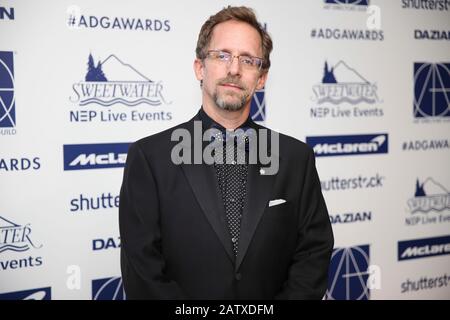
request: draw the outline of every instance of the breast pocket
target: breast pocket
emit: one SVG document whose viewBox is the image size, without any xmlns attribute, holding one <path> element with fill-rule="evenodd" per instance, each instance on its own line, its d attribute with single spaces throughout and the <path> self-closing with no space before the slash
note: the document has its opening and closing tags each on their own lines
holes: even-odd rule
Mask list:
<svg viewBox="0 0 450 320">
<path fill-rule="evenodd" d="M 269 216 L 293 216 L 293 213 L 294 215 L 292 203 L 288 201 L 286 201 L 286 202 L 266 207 L 266 215 Z"/>
</svg>

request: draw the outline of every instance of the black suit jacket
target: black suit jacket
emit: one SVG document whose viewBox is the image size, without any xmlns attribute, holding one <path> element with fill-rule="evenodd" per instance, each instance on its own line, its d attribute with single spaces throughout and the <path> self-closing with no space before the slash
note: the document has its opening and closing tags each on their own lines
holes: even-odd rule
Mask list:
<svg viewBox="0 0 450 320">
<path fill-rule="evenodd" d="M 187 164 L 175 165 L 171 160 L 171 149 L 178 141 L 171 141 L 171 134 L 174 129 L 183 128 L 193 132 L 193 121 L 200 119 L 198 113 L 193 119 L 175 127 L 140 140 L 131 145 L 128 154 L 120 196 L 119 222 L 121 241 L 121 264 L 124 287 L 127 299 L 321 299 L 326 291 L 329 262 L 333 246 L 333 234 L 316 169 L 313 151 L 305 144 L 289 136 L 279 134 L 279 172 L 275 175 L 260 175 L 261 165 L 254 164 L 249 166 L 247 194 L 242 217 L 238 255 L 234 255 L 214 166 L 203 164 Z M 286 199 L 285 203 L 269 207 L 268 202 L 274 199 Z M 251 121 L 253 128 L 262 128 Z"/>
</svg>

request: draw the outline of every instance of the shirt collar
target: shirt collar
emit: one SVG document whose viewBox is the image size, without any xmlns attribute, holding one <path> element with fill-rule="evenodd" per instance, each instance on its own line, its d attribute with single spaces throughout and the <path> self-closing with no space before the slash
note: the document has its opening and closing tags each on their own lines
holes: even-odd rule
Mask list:
<svg viewBox="0 0 450 320">
<path fill-rule="evenodd" d="M 197 118 L 201 121 L 202 121 L 203 126 L 203 130 L 206 130 L 210 128 L 214 128 L 218 129 L 223 132 L 227 131 L 226 130 L 223 126 L 212 119 L 203 109 L 203 107 L 201 107 L 197 115 Z M 240 129 L 247 130 L 248 128 L 252 128 L 256 129 L 255 123 L 254 123 L 249 115 L 245 122 L 235 129 Z"/>
</svg>

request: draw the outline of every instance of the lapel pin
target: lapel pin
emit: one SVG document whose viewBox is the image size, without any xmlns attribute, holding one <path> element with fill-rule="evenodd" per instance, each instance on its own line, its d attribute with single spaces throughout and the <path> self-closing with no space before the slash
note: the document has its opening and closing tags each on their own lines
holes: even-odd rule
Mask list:
<svg viewBox="0 0 450 320">
<path fill-rule="evenodd" d="M 261 168 L 259 172 L 260 172 L 260 175 L 264 175 L 265 174 L 265 170 Z"/>
</svg>

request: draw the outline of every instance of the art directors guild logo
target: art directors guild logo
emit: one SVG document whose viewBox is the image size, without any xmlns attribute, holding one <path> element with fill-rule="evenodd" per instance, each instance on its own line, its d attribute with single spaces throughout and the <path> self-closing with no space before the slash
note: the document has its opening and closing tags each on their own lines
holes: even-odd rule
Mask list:
<svg viewBox="0 0 450 320">
<path fill-rule="evenodd" d="M 14 73 L 13 56 L 13 52 L 0 51 L 0 135 L 16 135 L 16 119 L 15 108 Z"/>
<path fill-rule="evenodd" d="M 324 8 L 326 9 L 343 10 L 347 10 L 351 11 L 355 10 L 362 11 L 366 11 L 368 6 L 369 6 L 369 0 L 324 0 Z"/>
<path fill-rule="evenodd" d="M 313 95 L 311 99 L 316 105 L 310 108 L 310 118 L 352 118 L 375 117 L 382 117 L 384 114 L 381 108 L 373 106 L 382 102 L 378 96 L 378 88 L 376 83 L 368 80 L 357 71 L 342 60 L 333 66 L 329 66 L 326 61 L 323 68 L 323 74 L 321 83 L 315 84 L 312 89 Z"/>
<path fill-rule="evenodd" d="M 405 224 L 409 226 L 450 222 L 450 192 L 443 185 L 432 178 L 429 177 L 422 182 L 417 179 L 416 182 L 415 195 L 407 201 L 408 209 L 408 216 L 405 220 Z"/>
<path fill-rule="evenodd" d="M 73 103 L 78 105 L 78 109 L 70 111 L 69 116 L 70 122 L 116 122 L 139 121 L 164 121 L 172 119 L 172 113 L 163 109 L 155 110 L 155 107 L 164 107 L 172 103 L 165 98 L 163 82 L 149 79 L 131 65 L 123 61 L 113 54 L 109 55 L 105 60 L 95 62 L 93 56 L 89 54 L 87 62 L 87 71 L 84 80 L 72 85 L 73 92 L 69 99 Z"/>
<path fill-rule="evenodd" d="M 325 295 L 325 300 L 370 300 L 370 290 L 377 289 L 381 289 L 381 271 L 379 266 L 370 264 L 370 245 L 359 245 L 359 246 L 336 248 L 333 251 L 330 264 L 328 283 L 328 288 Z"/>
<path fill-rule="evenodd" d="M 414 103 L 413 107 L 415 120 L 423 122 L 450 120 L 450 63 L 414 63 Z"/>
</svg>

